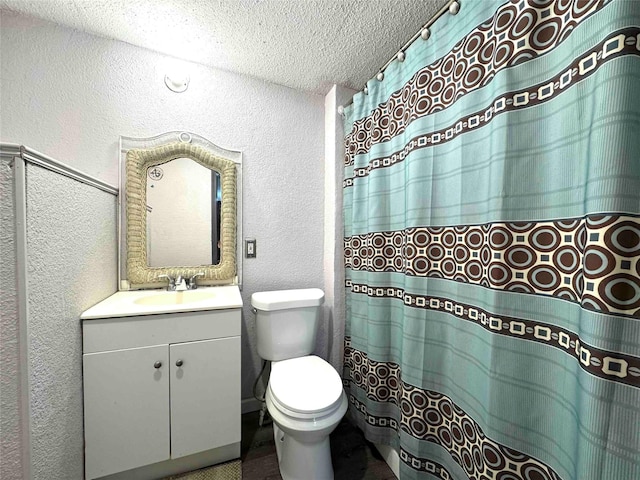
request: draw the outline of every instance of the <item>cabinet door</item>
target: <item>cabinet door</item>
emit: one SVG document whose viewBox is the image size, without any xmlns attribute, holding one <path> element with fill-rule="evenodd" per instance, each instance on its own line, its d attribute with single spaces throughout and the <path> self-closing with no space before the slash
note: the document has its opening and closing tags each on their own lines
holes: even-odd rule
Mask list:
<svg viewBox="0 0 640 480">
<path fill-rule="evenodd" d="M 241 439 L 240 375 L 240 336 L 170 345 L 171 379 L 171 457 L 176 458 L 237 442 Z"/>
<path fill-rule="evenodd" d="M 86 479 L 92 479 L 165 460 L 170 457 L 169 444 L 169 382 L 168 345 L 155 346 L 88 354 L 83 355 L 84 379 L 85 448 Z"/>
</svg>

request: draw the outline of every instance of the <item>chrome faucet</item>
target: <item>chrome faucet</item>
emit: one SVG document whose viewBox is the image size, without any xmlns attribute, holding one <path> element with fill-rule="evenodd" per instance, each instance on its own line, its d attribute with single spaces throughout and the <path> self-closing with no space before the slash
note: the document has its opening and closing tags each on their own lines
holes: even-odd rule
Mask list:
<svg viewBox="0 0 640 480">
<path fill-rule="evenodd" d="M 204 272 L 200 272 L 190 277 L 188 284 L 188 289 L 193 290 L 197 289 L 197 287 L 196 278 L 200 276 L 204 276 Z"/>
<path fill-rule="evenodd" d="M 193 290 L 197 289 L 196 278 L 200 276 L 204 276 L 204 272 L 200 272 L 190 277 L 188 281 L 180 275 L 176 278 L 166 275 L 158 275 L 157 280 L 165 278 L 169 281 L 168 282 L 167 291 L 178 291 Z"/>
<path fill-rule="evenodd" d="M 185 279 L 180 275 L 175 279 L 175 290 L 178 291 L 184 291 L 188 289 Z"/>
<path fill-rule="evenodd" d="M 169 283 L 167 287 L 167 291 L 174 291 L 176 290 L 176 286 L 175 279 L 167 275 L 160 275 L 156 278 L 159 279 L 167 278 L 165 279 L 167 279 Z"/>
</svg>

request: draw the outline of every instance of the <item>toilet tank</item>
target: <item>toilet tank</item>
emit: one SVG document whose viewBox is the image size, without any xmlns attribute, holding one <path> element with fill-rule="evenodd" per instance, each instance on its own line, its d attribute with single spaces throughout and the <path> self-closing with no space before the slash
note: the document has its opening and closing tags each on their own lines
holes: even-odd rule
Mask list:
<svg viewBox="0 0 640 480">
<path fill-rule="evenodd" d="M 263 360 L 276 361 L 308 355 L 314 350 L 321 305 L 324 301 L 324 292 L 319 289 L 296 289 L 253 293 L 251 297 L 251 304 L 255 310 L 256 318 L 257 352 Z"/>
</svg>

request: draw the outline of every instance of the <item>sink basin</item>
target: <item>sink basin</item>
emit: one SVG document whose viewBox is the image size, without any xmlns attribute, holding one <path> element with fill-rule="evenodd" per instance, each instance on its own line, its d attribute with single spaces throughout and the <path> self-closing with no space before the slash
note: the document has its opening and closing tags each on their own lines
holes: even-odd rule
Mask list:
<svg viewBox="0 0 640 480">
<path fill-rule="evenodd" d="M 134 303 L 138 305 L 154 306 L 177 305 L 181 305 L 200 302 L 213 299 L 216 294 L 211 288 L 206 290 L 169 291 L 135 299 Z"/>
<path fill-rule="evenodd" d="M 82 314 L 81 319 L 86 320 L 91 319 L 110 318 L 186 312 L 195 312 L 242 307 L 242 299 L 238 285 L 226 285 L 224 286 L 203 286 L 195 290 L 177 291 L 155 290 L 143 290 L 119 291 L 86 311 Z"/>
</svg>

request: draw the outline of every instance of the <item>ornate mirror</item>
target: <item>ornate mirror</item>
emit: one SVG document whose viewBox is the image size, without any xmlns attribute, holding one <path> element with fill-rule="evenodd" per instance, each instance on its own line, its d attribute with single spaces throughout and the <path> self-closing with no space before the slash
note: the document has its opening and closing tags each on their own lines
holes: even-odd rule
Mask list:
<svg viewBox="0 0 640 480">
<path fill-rule="evenodd" d="M 199 274 L 198 283 L 208 285 L 238 283 L 240 276 L 238 257 L 241 236 L 237 231 L 240 217 L 241 153 L 219 147 L 200 136 L 187 132 L 172 132 L 144 140 L 121 136 L 120 211 L 120 289 L 141 288 L 157 288 L 166 284 L 166 280 L 159 279 L 159 275 L 190 277 Z"/>
</svg>

